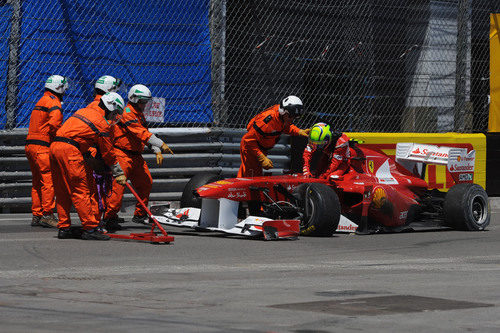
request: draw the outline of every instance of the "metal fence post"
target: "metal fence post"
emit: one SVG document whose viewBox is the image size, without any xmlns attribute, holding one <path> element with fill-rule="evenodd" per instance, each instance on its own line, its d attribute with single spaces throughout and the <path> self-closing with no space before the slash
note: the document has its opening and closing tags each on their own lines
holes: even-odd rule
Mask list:
<svg viewBox="0 0 500 333">
<path fill-rule="evenodd" d="M 19 59 L 19 50 L 21 30 L 21 0 L 9 0 L 12 8 L 11 26 L 9 40 L 9 55 L 7 75 L 6 111 L 6 129 L 13 129 L 16 124 L 16 111 L 17 103 L 18 81 Z"/>
<path fill-rule="evenodd" d="M 459 0 L 458 4 L 457 25 L 456 63 L 455 92 L 454 117 L 454 132 L 464 132 L 465 128 L 465 119 L 464 115 L 465 111 L 466 95 L 467 73 L 468 37 L 469 10 L 470 5 L 469 0 Z"/>
<path fill-rule="evenodd" d="M 212 80 L 212 107 L 214 124 L 219 127 L 223 127 L 227 117 L 226 113 L 227 109 L 225 101 L 225 46 L 226 24 L 226 0 L 210 0 L 210 14 L 209 18 L 210 22 L 210 36 L 212 48 L 211 72 Z"/>
</svg>

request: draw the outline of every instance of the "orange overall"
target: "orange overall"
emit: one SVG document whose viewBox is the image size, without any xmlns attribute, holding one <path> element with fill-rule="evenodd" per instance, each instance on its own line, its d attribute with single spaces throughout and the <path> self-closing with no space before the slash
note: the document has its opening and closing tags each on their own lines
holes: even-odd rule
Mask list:
<svg viewBox="0 0 500 333">
<path fill-rule="evenodd" d="M 96 145 L 99 149 L 106 164 L 112 166 L 117 162 L 110 139 L 110 125 L 104 117 L 104 110 L 98 107 L 81 109 L 68 119 L 56 133 L 56 137 L 50 147 L 53 180 L 55 185 L 56 205 L 59 218 L 58 228 L 63 229 L 70 227 L 71 223 L 70 216 L 70 210 L 73 203 L 85 230 L 90 230 L 98 226 L 100 219 L 95 182 L 90 168 L 84 161 L 82 153 L 87 152 L 90 146 Z"/>
<path fill-rule="evenodd" d="M 102 95 L 100 94 L 96 94 L 96 95 L 94 99 L 87 107 L 88 108 L 96 108 L 98 105 L 101 99 Z"/>
<path fill-rule="evenodd" d="M 50 144 L 55 136 L 55 134 L 61 125 L 63 118 L 60 99 L 57 95 L 49 91 L 45 91 L 44 95 L 39 100 L 31 114 L 28 134 L 26 141 L 25 152 L 29 162 L 32 175 L 32 215 L 39 216 L 51 214 L 55 208 L 54 191 L 54 187 L 51 174 L 50 155 Z"/>
<path fill-rule="evenodd" d="M 99 107 L 98 106 L 100 102 L 102 95 L 98 94 L 97 93 L 94 99 L 91 103 L 88 104 L 86 108 L 91 108 L 95 110 L 98 110 L 104 117 L 105 112 Z M 93 158 L 97 157 L 97 147 L 93 146 L 91 146 L 88 151 Z M 112 131 L 109 133 L 112 134 Z M 112 138 L 111 136 L 111 140 L 112 142 Z"/>
<path fill-rule="evenodd" d="M 146 162 L 142 156 L 142 152 L 146 144 L 152 135 L 148 130 L 143 113 L 137 110 L 129 103 L 125 108 L 120 121 L 114 126 L 112 135 L 114 139 L 115 154 L 126 176 L 131 182 L 137 193 L 147 207 L 149 197 L 152 187 L 152 177 Z M 113 181 L 112 192 L 110 196 L 107 200 L 107 208 L 103 219 L 111 219 L 116 217 L 121 207 L 124 189 L 124 187 Z M 143 216 L 147 213 L 141 205 L 137 202 L 134 215 L 139 216 Z"/>
<path fill-rule="evenodd" d="M 287 125 L 279 113 L 279 105 L 275 105 L 254 116 L 247 126 L 247 132 L 243 137 L 240 144 L 241 165 L 238 172 L 238 177 L 254 177 L 263 175 L 263 170 L 258 158 L 259 155 L 267 155 L 267 151 L 272 148 L 279 140 L 282 133 L 293 135 L 298 135 L 300 129 L 292 124 Z"/>
</svg>

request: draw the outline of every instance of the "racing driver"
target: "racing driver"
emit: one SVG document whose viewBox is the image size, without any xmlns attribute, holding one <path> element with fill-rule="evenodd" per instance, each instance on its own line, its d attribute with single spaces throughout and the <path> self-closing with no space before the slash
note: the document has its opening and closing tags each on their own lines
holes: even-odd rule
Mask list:
<svg viewBox="0 0 500 333">
<path fill-rule="evenodd" d="M 332 132 L 329 125 L 325 123 L 317 123 L 311 129 L 309 137 L 309 142 L 304 151 L 303 156 L 304 163 L 303 168 L 303 175 L 307 177 L 318 177 L 331 180 L 339 180 L 349 169 L 349 160 L 350 156 L 349 143 L 350 138 L 346 134 L 338 132 Z M 313 156 L 319 154 L 316 167 L 314 168 L 311 167 Z"/>
</svg>

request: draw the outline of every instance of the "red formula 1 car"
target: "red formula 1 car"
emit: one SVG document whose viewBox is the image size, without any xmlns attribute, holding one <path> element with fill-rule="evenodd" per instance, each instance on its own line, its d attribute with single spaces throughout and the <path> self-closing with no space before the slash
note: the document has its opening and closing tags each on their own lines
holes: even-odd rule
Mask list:
<svg viewBox="0 0 500 333">
<path fill-rule="evenodd" d="M 150 209 L 160 222 L 171 225 L 219 231 L 249 236 L 266 235 L 265 224 L 272 225 L 275 232 L 274 238 L 279 238 L 280 223 L 288 224 L 297 221 L 301 235 L 330 236 L 335 232 L 356 232 L 360 234 L 379 232 L 392 232 L 410 229 L 413 224 L 434 226 L 438 225 L 461 230 L 484 230 L 491 220 L 487 194 L 481 186 L 473 183 L 475 151 L 467 152 L 467 148 L 458 148 L 412 143 L 398 143 L 395 160 L 378 150 L 368 149 L 353 143 L 351 149 L 351 166 L 349 172 L 334 182 L 324 179 L 306 178 L 299 174 L 261 177 L 224 179 L 212 174 L 199 174 L 192 178 L 184 190 L 181 202 L 181 209 L 172 209 L 165 206 L 154 206 Z M 445 164 L 455 184 L 447 193 L 429 189 L 425 179 L 426 164 Z"/>
</svg>

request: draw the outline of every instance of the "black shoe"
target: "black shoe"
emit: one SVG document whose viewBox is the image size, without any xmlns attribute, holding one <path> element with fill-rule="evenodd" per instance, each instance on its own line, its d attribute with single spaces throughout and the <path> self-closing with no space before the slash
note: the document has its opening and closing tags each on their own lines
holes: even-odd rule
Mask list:
<svg viewBox="0 0 500 333">
<path fill-rule="evenodd" d="M 41 218 L 41 216 L 33 216 L 32 218 L 31 225 L 32 227 L 37 226 L 41 226 L 40 222 Z"/>
<path fill-rule="evenodd" d="M 123 229 L 123 227 L 119 225 L 118 218 L 114 218 L 116 219 L 103 219 L 103 223 L 104 227 L 106 230 L 111 232 L 121 230 Z"/>
<path fill-rule="evenodd" d="M 74 238 L 74 234 L 72 233 L 71 229 L 67 228 L 69 229 L 59 229 L 58 234 L 58 239 L 72 239 Z"/>
<path fill-rule="evenodd" d="M 132 222 L 140 224 L 144 224 L 145 225 L 149 224 L 149 220 L 147 215 L 134 215 L 132 219 Z"/>
<path fill-rule="evenodd" d="M 53 215 L 55 214 L 48 214 L 50 215 L 45 215 L 40 219 L 39 224 L 44 227 L 49 228 L 57 228 L 58 223 L 58 219 Z"/>
<path fill-rule="evenodd" d="M 120 224 L 125 223 L 125 219 L 121 217 L 118 217 L 118 215 L 114 215 L 113 217 L 105 218 L 102 219 L 105 220 L 113 220 Z"/>
<path fill-rule="evenodd" d="M 84 230 L 81 237 L 84 240 L 109 240 L 110 238 L 110 236 L 105 234 L 97 228 L 93 228 L 95 229 L 88 230 Z"/>
</svg>

